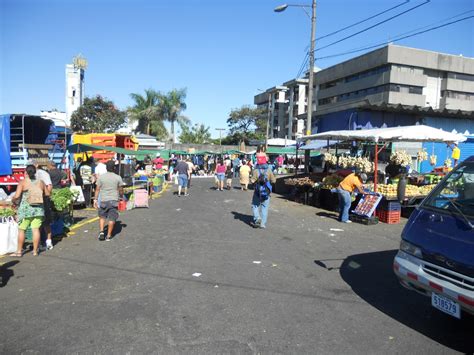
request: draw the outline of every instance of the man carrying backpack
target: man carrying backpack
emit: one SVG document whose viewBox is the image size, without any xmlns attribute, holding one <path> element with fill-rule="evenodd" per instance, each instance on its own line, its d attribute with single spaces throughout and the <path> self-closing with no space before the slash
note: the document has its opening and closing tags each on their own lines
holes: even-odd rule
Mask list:
<svg viewBox="0 0 474 355">
<path fill-rule="evenodd" d="M 265 229 L 266 225 L 270 200 L 270 195 L 272 191 L 272 186 L 271 184 L 276 182 L 276 179 L 272 171 L 268 167 L 268 165 L 257 165 L 252 174 L 251 181 L 254 185 L 254 192 L 252 200 L 253 222 L 250 224 L 255 228 L 260 228 Z M 261 213 L 259 212 L 261 207 Z"/>
</svg>

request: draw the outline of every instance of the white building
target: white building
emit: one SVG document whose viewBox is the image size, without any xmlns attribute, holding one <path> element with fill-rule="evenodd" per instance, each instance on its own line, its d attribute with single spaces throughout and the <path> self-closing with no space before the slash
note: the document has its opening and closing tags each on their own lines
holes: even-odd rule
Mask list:
<svg viewBox="0 0 474 355">
<path fill-rule="evenodd" d="M 66 112 L 67 122 L 69 122 L 71 117 L 72 113 L 76 110 L 83 104 L 84 98 L 84 78 L 85 70 L 87 66 L 87 60 L 79 55 L 73 58 L 73 64 L 66 64 Z"/>
<path fill-rule="evenodd" d="M 67 117 L 66 113 L 64 112 L 53 110 L 54 111 L 50 111 L 40 110 L 40 115 L 42 118 L 49 119 L 53 121 L 56 127 L 69 127 L 70 125 L 70 121 Z"/>
</svg>

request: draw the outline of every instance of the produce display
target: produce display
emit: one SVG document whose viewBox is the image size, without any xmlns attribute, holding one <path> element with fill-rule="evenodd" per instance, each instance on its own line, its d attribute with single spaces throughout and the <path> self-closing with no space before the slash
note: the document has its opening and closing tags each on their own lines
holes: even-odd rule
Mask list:
<svg viewBox="0 0 474 355">
<path fill-rule="evenodd" d="M 301 186 L 299 187 L 308 186 L 312 187 L 316 184 L 315 183 L 311 178 L 307 177 L 303 177 L 301 178 L 292 178 L 285 180 L 285 184 L 292 186 Z"/>
<path fill-rule="evenodd" d="M 53 189 L 51 197 L 51 199 L 53 206 L 56 211 L 62 211 L 70 207 L 74 200 L 78 197 L 79 193 L 78 191 L 72 191 L 71 189 L 67 188 L 63 188 L 61 189 Z"/>
<path fill-rule="evenodd" d="M 330 153 L 324 153 L 324 161 L 330 166 L 334 167 L 338 165 L 342 168 L 346 169 L 353 168 L 359 171 L 366 173 L 372 173 L 374 170 L 374 163 L 370 162 L 368 158 L 361 157 L 341 156 L 338 158 L 337 156 Z"/>
<path fill-rule="evenodd" d="M 0 208 L 0 218 L 10 217 L 14 217 L 16 213 L 14 209 L 8 207 L 6 208 Z"/>
<path fill-rule="evenodd" d="M 432 189 L 437 185 L 435 184 L 428 185 L 421 186 L 411 185 L 406 186 L 405 196 L 407 197 L 424 196 L 430 193 Z M 377 192 L 389 198 L 397 197 L 397 184 L 377 184 Z M 373 184 L 368 184 L 364 186 L 369 190 L 373 192 Z"/>
<path fill-rule="evenodd" d="M 330 189 L 335 188 L 338 186 L 343 179 L 344 178 L 336 174 L 333 174 L 326 177 L 322 180 L 322 188 Z"/>
<path fill-rule="evenodd" d="M 437 156 L 433 154 L 433 155 L 430 156 L 430 165 L 435 166 L 437 163 Z"/>
<path fill-rule="evenodd" d="M 444 166 L 447 167 L 451 167 L 452 163 L 452 160 L 448 158 L 448 160 L 447 158 L 444 162 Z"/>
<path fill-rule="evenodd" d="M 428 153 L 424 150 L 417 152 L 417 158 L 419 162 L 428 160 Z"/>
<path fill-rule="evenodd" d="M 410 165 L 412 161 L 412 157 L 404 151 L 397 151 L 393 153 L 392 153 L 390 157 L 390 162 L 394 164 L 399 165 L 405 166 Z"/>
</svg>

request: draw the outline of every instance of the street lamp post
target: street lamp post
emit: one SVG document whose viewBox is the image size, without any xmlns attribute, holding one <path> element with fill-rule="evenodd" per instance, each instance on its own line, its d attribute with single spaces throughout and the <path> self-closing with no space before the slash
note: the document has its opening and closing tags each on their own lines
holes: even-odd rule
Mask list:
<svg viewBox="0 0 474 355">
<path fill-rule="evenodd" d="M 312 0 L 312 4 L 311 5 L 290 4 L 286 4 L 278 6 L 273 10 L 276 12 L 282 12 L 286 10 L 289 6 L 296 7 L 300 7 L 304 9 L 311 7 L 311 35 L 310 42 L 309 63 L 310 65 L 309 70 L 309 74 L 307 106 L 307 114 L 306 135 L 311 135 L 312 131 L 312 119 L 313 107 L 312 103 L 313 97 L 313 86 L 314 80 L 313 76 L 314 68 L 314 57 L 315 43 L 316 21 L 316 0 Z M 310 151 L 305 149 L 305 169 L 307 173 L 309 168 Z M 309 139 L 305 143 L 309 145 L 310 141 Z"/>
</svg>

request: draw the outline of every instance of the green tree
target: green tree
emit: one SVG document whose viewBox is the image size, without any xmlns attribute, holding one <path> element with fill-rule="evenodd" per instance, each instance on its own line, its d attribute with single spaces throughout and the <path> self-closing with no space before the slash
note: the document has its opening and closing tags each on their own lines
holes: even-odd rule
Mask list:
<svg viewBox="0 0 474 355">
<path fill-rule="evenodd" d="M 226 144 L 238 144 L 243 141 L 248 144 L 249 140 L 258 139 L 265 139 L 266 124 L 267 116 L 267 110 L 262 108 L 257 108 L 246 105 L 238 109 L 233 109 L 230 114 L 227 123 L 229 127 L 230 134 L 225 138 Z"/>
<path fill-rule="evenodd" d="M 210 127 L 207 127 L 202 124 L 196 124 L 191 127 L 189 124 L 181 124 L 181 133 L 179 137 L 180 142 L 183 143 L 201 144 L 208 143 L 211 141 Z"/>
<path fill-rule="evenodd" d="M 174 89 L 167 93 L 159 95 L 159 108 L 161 119 L 170 122 L 170 141 L 175 143 L 175 123 L 184 124 L 189 124 L 190 120 L 186 117 L 180 114 L 186 109 L 185 99 L 186 97 L 186 89 Z"/>
<path fill-rule="evenodd" d="M 150 134 L 156 137 L 158 141 L 163 141 L 168 140 L 169 136 L 169 133 L 165 126 L 163 120 L 158 120 L 160 121 L 153 121 L 150 126 Z"/>
<path fill-rule="evenodd" d="M 84 99 L 84 103 L 71 115 L 71 127 L 73 131 L 85 133 L 114 132 L 120 128 L 125 124 L 126 113 L 117 109 L 113 102 L 98 95 L 91 98 L 87 97 Z"/>
<path fill-rule="evenodd" d="M 134 100 L 135 104 L 127 109 L 129 118 L 133 121 L 138 122 L 138 125 L 136 129 L 137 132 L 144 132 L 149 135 L 152 134 L 156 135 L 159 131 L 161 135 L 164 125 L 159 123 L 161 119 L 160 111 L 158 105 L 160 101 L 160 94 L 152 89 L 145 90 L 145 96 L 135 93 L 131 93 L 130 97 Z M 153 128 L 155 128 L 155 132 L 153 132 Z"/>
</svg>

